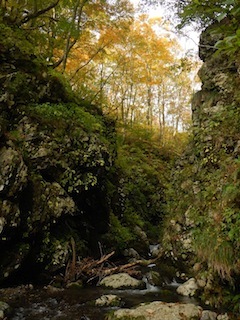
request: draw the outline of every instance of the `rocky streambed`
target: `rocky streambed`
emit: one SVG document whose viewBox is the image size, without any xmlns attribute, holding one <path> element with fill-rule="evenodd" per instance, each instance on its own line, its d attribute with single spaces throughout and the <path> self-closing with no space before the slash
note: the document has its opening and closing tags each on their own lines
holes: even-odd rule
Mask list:
<svg viewBox="0 0 240 320">
<path fill-rule="evenodd" d="M 140 284 L 134 288 L 126 288 L 127 281 L 123 274 L 119 274 L 123 281 L 122 289 L 116 286 L 116 277 L 114 288 L 110 286 L 106 285 L 106 277 L 104 287 L 100 286 L 85 288 L 77 288 L 75 285 L 65 289 L 61 289 L 51 286 L 42 288 L 29 285 L 12 288 L 0 289 L 0 299 L 5 302 L 0 305 L 0 310 L 5 311 L 0 314 L 0 319 L 19 320 L 65 320 L 70 319 L 75 320 L 79 319 L 84 320 L 120 319 L 173 320 L 191 319 L 208 320 L 227 320 L 232 319 L 226 314 L 218 314 L 199 306 L 199 302 L 195 298 L 178 294 L 176 289 L 180 286 L 175 282 L 160 287 L 151 285 L 147 282 L 144 289 Z M 9 304 L 9 308 L 5 307 Z"/>
</svg>

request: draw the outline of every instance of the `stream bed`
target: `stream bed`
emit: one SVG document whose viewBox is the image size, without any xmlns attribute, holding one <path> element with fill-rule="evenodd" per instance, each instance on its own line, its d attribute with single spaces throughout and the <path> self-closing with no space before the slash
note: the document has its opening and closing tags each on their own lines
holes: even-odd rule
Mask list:
<svg viewBox="0 0 240 320">
<path fill-rule="evenodd" d="M 8 303 L 13 310 L 7 319 L 16 320 L 82 320 L 80 319 L 100 320 L 104 319 L 106 314 L 115 308 L 109 307 L 95 307 L 93 302 L 102 295 L 107 294 L 114 294 L 120 297 L 123 303 L 122 307 L 127 308 L 136 306 L 144 302 L 160 301 L 169 302 L 178 302 L 198 304 L 198 301 L 192 298 L 188 298 L 181 296 L 176 293 L 177 283 L 172 284 L 161 287 L 148 286 L 148 288 L 144 290 L 111 290 L 98 287 L 93 287 L 81 289 L 49 290 L 43 288 L 21 287 L 4 289 L 0 290 L 0 299 Z"/>
</svg>

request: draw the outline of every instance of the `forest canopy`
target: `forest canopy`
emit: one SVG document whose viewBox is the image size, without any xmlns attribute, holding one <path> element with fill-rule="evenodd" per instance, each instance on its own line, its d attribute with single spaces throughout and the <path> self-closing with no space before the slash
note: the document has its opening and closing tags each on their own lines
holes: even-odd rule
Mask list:
<svg viewBox="0 0 240 320">
<path fill-rule="evenodd" d="M 106 0 L 74 0 L 70 1 L 62 0 L 43 1 L 37 0 L 28 0 L 23 3 L 22 1 L 1 1 L 0 7 L 2 20 L 12 28 L 20 30 L 32 45 L 34 55 L 47 63 L 49 67 L 63 73 L 70 83 L 72 87 L 83 99 L 100 106 L 106 114 L 110 115 L 125 125 L 141 124 L 158 129 L 160 140 L 170 131 L 174 133 L 188 130 L 191 118 L 190 103 L 198 64 L 196 58 L 183 52 L 177 38 L 166 21 L 160 18 L 153 18 L 147 14 L 139 13 L 129 0 L 114 1 Z"/>
</svg>

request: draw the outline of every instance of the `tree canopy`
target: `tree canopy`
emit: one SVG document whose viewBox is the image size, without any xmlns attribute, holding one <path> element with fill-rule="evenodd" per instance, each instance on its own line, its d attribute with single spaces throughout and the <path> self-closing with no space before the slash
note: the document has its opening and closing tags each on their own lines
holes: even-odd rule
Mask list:
<svg viewBox="0 0 240 320">
<path fill-rule="evenodd" d="M 25 37 L 32 45 L 33 53 L 51 67 L 63 73 L 68 79 L 73 89 L 79 92 L 82 98 L 102 107 L 103 111 L 112 116 L 125 125 L 140 123 L 151 127 L 158 128 L 161 139 L 169 129 L 174 134 L 189 127 L 190 117 L 190 103 L 192 92 L 192 75 L 190 69 L 196 69 L 196 63 L 190 56 L 185 58 L 177 40 L 169 30 L 168 24 L 162 18 L 152 18 L 146 14 L 138 14 L 130 1 L 126 0 L 115 1 L 111 0 L 60 0 L 42 1 L 38 0 L 14 1 L 0 1 L 0 11 L 2 21 L 15 30 L 22 31 Z"/>
</svg>

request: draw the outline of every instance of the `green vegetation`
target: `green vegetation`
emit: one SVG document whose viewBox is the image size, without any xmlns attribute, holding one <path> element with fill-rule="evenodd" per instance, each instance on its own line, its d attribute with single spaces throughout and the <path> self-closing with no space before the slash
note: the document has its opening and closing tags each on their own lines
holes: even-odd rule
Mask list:
<svg viewBox="0 0 240 320">
<path fill-rule="evenodd" d="M 156 23 L 144 15 L 133 21 L 133 7 L 126 1 L 119 1 L 116 7 L 112 1 L 100 1 L 101 5 L 90 1 L 37 1 L 27 0 L 24 5 L 6 1 L 0 3 L 0 22 L 1 94 L 0 107 L 1 159 L 6 177 L 2 178 L 0 201 L 3 217 L 4 239 L 1 244 L 6 255 L 8 249 L 4 241 L 13 244 L 22 238 L 30 252 L 36 252 L 40 263 L 45 263 L 46 270 L 62 269 L 74 248 L 69 246 L 71 238 L 75 238 L 77 254 L 82 255 L 94 252 L 99 240 L 107 250 L 113 249 L 120 253 L 132 247 L 142 254 L 147 253 L 148 245 L 165 238 L 165 247 L 171 251 L 178 244 L 183 232 L 191 236 L 192 261 L 187 261 L 188 255 L 177 247 L 176 251 L 187 262 L 201 262 L 200 273 L 212 276 L 215 288 L 203 292 L 207 300 L 211 292 L 219 293 L 218 303 L 224 304 L 234 295 L 233 301 L 239 301 L 238 289 L 240 258 L 240 167 L 239 144 L 240 102 L 239 85 L 240 11 L 237 1 L 174 1 L 183 25 L 193 21 L 210 27 L 199 52 L 206 63 L 199 74 L 203 82 L 201 93 L 194 98 L 194 124 L 190 144 L 188 132 L 178 132 L 189 127 L 189 104 L 191 79 L 187 73 L 194 63 L 187 59 L 175 59 L 173 55 L 178 44 L 155 32 Z M 28 256 L 28 250 L 23 251 Z"/>
<path fill-rule="evenodd" d="M 116 163 L 117 179 L 108 187 L 111 191 L 112 207 L 112 213 L 110 217 L 110 231 L 103 237 L 109 247 L 113 242 L 115 248 L 121 250 L 128 248 L 133 247 L 141 252 L 146 252 L 149 242 L 154 243 L 158 242 L 162 232 L 162 223 L 166 214 L 166 192 L 169 186 L 170 180 L 170 174 L 176 155 L 176 151 L 180 151 L 180 143 L 175 147 L 170 143 L 163 147 L 159 141 L 154 131 L 147 127 L 139 126 L 131 127 L 118 127 L 118 149 Z M 179 142 L 177 136 L 175 141 Z M 185 142 L 182 142 L 183 149 Z"/>
<path fill-rule="evenodd" d="M 57 104 L 46 102 L 48 103 L 39 104 L 28 107 L 28 114 L 34 117 L 41 119 L 41 122 L 45 123 L 44 122 L 56 127 L 65 129 L 69 126 L 74 122 L 78 130 L 83 130 L 89 133 L 103 133 L 104 125 L 102 117 L 88 113 L 91 112 L 91 104 L 86 112 L 81 105 L 74 103 L 64 103 Z M 62 135 L 63 131 L 59 134 Z"/>
<path fill-rule="evenodd" d="M 207 128 L 207 133 L 211 138 L 210 142 L 203 142 L 206 132 L 201 130 L 196 132 L 196 134 L 184 161 L 181 165 L 177 162 L 178 171 L 174 172 L 174 190 L 170 190 L 169 197 L 173 201 L 169 203 L 171 214 L 168 219 L 175 219 L 184 223 L 184 215 L 187 211 L 189 220 L 195 221 L 191 229 L 194 249 L 199 260 L 208 263 L 209 267 L 220 275 L 222 279 L 228 280 L 231 283 L 239 272 L 238 270 L 240 255 L 239 247 L 240 213 L 239 209 L 240 171 L 240 162 L 237 154 L 233 155 L 235 143 L 239 140 L 238 124 L 240 120 L 239 111 L 234 103 L 220 111 L 211 118 Z M 189 163 L 189 157 L 195 160 Z"/>
</svg>

